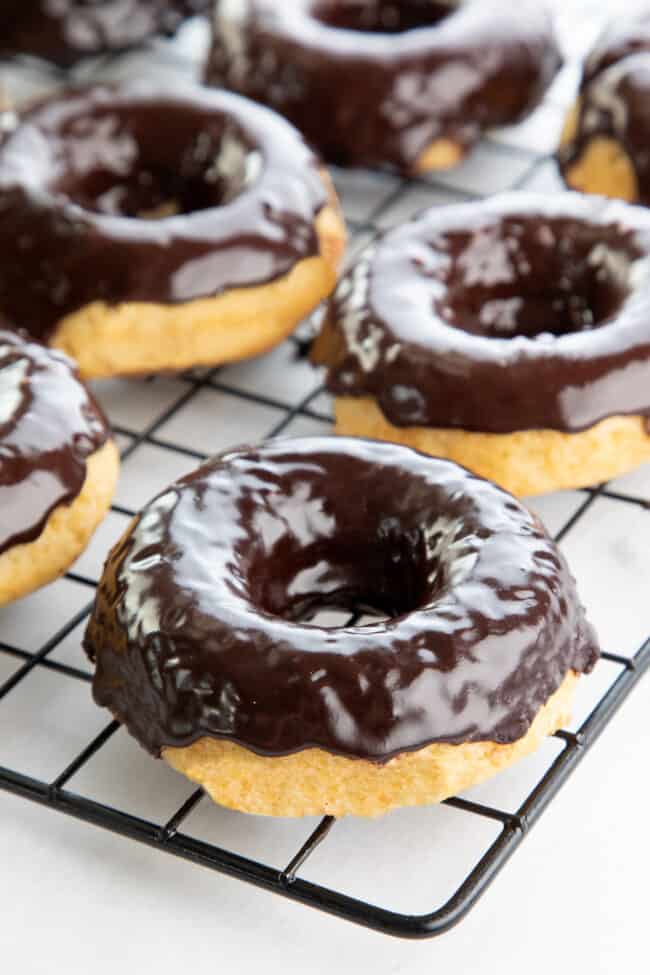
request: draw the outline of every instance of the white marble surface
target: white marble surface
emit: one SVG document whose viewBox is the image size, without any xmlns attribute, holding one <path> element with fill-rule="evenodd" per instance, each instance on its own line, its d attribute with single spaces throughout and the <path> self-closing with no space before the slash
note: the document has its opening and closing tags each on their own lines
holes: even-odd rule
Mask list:
<svg viewBox="0 0 650 975">
<path fill-rule="evenodd" d="M 280 973 L 376 972 L 380 975 L 454 970 L 458 975 L 645 972 L 646 875 L 650 859 L 646 822 L 650 793 L 648 774 L 648 681 L 639 687 L 472 914 L 456 930 L 433 942 L 409 945 L 368 932 L 0 793 L 0 963 L 3 971 L 27 975 L 63 970 L 74 973 L 222 971 Z M 425 912 L 441 904 L 496 835 L 495 825 L 445 807 L 395 813 L 378 822 L 343 821 L 307 864 L 301 876 L 400 911 Z M 163 484 L 194 466 L 191 457 L 168 450 L 169 442 L 203 452 L 270 434 L 287 415 L 287 409 L 314 393 L 307 412 L 296 416 L 282 432 L 288 434 L 328 432 L 329 397 L 317 393 L 320 377 L 293 356 L 289 343 L 262 359 L 222 370 L 217 388 L 205 387 L 126 460 L 116 502 L 126 509 L 138 507 Z M 535 155 L 552 150 L 576 77 L 575 57 L 591 42 L 607 14 L 621 11 L 616 1 L 568 0 L 557 5 L 570 61 L 541 109 L 524 125 L 494 134 L 463 167 L 428 186 L 418 185 L 394 200 L 396 179 L 344 173 L 335 177 L 349 216 L 359 226 L 371 220 L 389 227 L 424 206 L 458 198 L 459 191 L 491 192 L 517 182 L 549 193 L 560 187 L 552 162 L 532 170 Z M 631 654 L 650 633 L 650 510 L 608 497 L 599 498 L 562 542 L 603 642 L 610 651 Z M 0 705 L 0 764 L 51 781 L 108 721 L 93 705 L 85 685 L 41 669 L 32 672 Z M 163 822 L 192 791 L 184 780 L 146 756 L 121 730 L 69 784 L 75 791 L 140 816 Z M 316 822 L 274 821 L 236 815 L 203 802 L 183 827 L 186 832 L 281 868 L 290 859 Z M 88 600 L 89 589 L 68 578 L 0 614 L 0 639 L 34 652 Z M 97 389 L 113 421 L 126 431 L 119 441 L 124 448 L 183 397 L 189 388 L 180 378 L 107 383 Z M 514 810 L 559 750 L 553 739 L 536 755 L 472 794 L 480 800 Z M 126 524 L 128 515 L 113 511 L 74 571 L 95 580 L 107 549 Z M 587 498 L 580 491 L 530 501 L 556 533 Z M 574 721 L 575 728 L 618 673 L 612 665 L 601 662 L 593 678 L 583 683 Z M 611 485 L 617 493 L 650 501 L 650 469 L 645 468 Z M 169 72 L 167 45 L 154 60 L 129 56 L 116 72 Z M 79 626 L 54 650 L 53 659 L 83 668 Z M 16 92 L 35 91 L 43 81 L 32 73 L 6 79 Z M 181 51 L 192 52 L 202 39 L 194 24 L 180 41 Z M 0 683 L 19 665 L 0 653 Z M 267 403 L 253 403 L 239 394 L 261 392 Z M 352 246 L 368 238 L 360 231 Z"/>
</svg>

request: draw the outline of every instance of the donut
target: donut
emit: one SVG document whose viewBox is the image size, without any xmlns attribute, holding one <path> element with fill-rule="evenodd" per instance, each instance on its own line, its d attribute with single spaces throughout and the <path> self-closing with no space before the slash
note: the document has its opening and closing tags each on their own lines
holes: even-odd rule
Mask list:
<svg viewBox="0 0 650 975">
<path fill-rule="evenodd" d="M 329 161 L 350 166 L 387 166 L 409 174 L 449 168 L 461 161 L 487 128 L 515 123 L 535 108 L 562 63 L 547 9 L 535 0 L 525 0 L 509 7 L 500 0 L 460 3 L 449 0 L 296 0 L 285 4 L 272 0 L 222 0 L 215 5 L 212 43 L 205 74 L 207 83 L 225 87 L 273 107 L 293 122 Z"/>
<path fill-rule="evenodd" d="M 394 807 L 436 802 L 486 778 L 532 750 L 567 719 L 578 676 L 592 669 L 598 654 L 597 639 L 586 619 L 564 559 L 535 516 L 508 494 L 447 460 L 433 459 L 400 446 L 346 438 L 318 437 L 270 442 L 225 452 L 161 493 L 138 516 L 108 558 L 85 638 L 85 648 L 95 665 L 93 693 L 146 749 L 202 785 L 219 804 L 258 815 L 379 815 Z M 369 624 L 325 628 L 312 620 L 319 609 L 330 607 L 381 614 Z"/>
<path fill-rule="evenodd" d="M 566 183 L 574 189 L 622 199 L 628 202 L 650 205 L 650 115 L 647 109 L 650 86 L 650 9 L 642 16 L 624 19 L 617 25 L 611 25 L 586 62 L 579 94 L 567 117 L 558 155 L 559 165 Z"/>
<path fill-rule="evenodd" d="M 312 353 L 314 361 L 327 366 L 327 385 L 334 394 L 338 433 L 399 442 L 457 462 L 521 496 L 600 483 L 650 459 L 650 214 L 643 209 L 600 198 L 567 193 L 550 196 L 515 193 L 476 203 L 434 208 L 372 243 L 336 290 Z"/>
<path fill-rule="evenodd" d="M 23 596 L 57 578 L 76 560 L 110 507 L 119 469 L 119 457 L 105 418 L 86 387 L 80 381 L 74 364 L 63 354 L 30 342 L 4 327 L 0 329 L 0 607 Z"/>
<path fill-rule="evenodd" d="M 217 364 L 259 354 L 278 343 L 333 290 L 346 232 L 329 179 L 298 133 L 280 117 L 236 95 L 180 84 L 171 90 L 133 82 L 122 86 L 93 86 L 58 95 L 28 110 L 15 130 L 0 146 L 0 314 L 22 325 L 32 337 L 65 351 L 77 361 L 83 378 L 146 373 Z"/>
<path fill-rule="evenodd" d="M 83 58 L 117 52 L 136 46 L 156 35 L 173 35 L 185 19 L 197 14 L 207 12 L 211 5 L 211 0 L 89 0 L 22 0 L 18 3 L 9 3 L 5 0 L 0 11 L 0 52 L 4 54 L 30 55 L 46 60 L 63 68 L 71 67 Z"/>
</svg>

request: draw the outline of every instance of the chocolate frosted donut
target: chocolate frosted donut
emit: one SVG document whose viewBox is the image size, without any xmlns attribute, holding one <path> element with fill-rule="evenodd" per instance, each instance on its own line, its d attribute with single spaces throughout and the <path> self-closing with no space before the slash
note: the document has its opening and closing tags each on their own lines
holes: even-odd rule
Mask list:
<svg viewBox="0 0 650 975">
<path fill-rule="evenodd" d="M 276 815 L 378 813 L 394 806 L 436 801 L 489 775 L 531 749 L 564 719 L 577 674 L 590 670 L 597 656 L 596 636 L 586 622 L 564 559 L 534 516 L 506 493 L 451 463 L 391 445 L 351 439 L 317 438 L 272 443 L 225 452 L 163 492 L 146 507 L 109 556 L 84 644 L 95 664 L 94 693 L 148 750 L 202 783 L 218 802 L 247 811 Z M 387 620 L 328 629 L 308 622 L 320 608 L 332 606 L 387 615 Z"/>
<path fill-rule="evenodd" d="M 578 98 L 567 119 L 558 156 L 561 170 L 566 182 L 575 189 L 650 205 L 650 36 L 650 7 L 644 15 L 609 27 L 601 42 L 597 45 L 586 63 Z"/>
<path fill-rule="evenodd" d="M 348 165 L 390 165 L 405 172 L 421 172 L 449 167 L 459 162 L 487 128 L 517 122 L 535 107 L 561 63 L 548 12 L 541 4 L 527 0 L 511 6 L 497 0 L 462 3 L 416 0 L 297 0 L 285 4 L 270 0 L 222 0 L 216 4 L 212 47 L 206 73 L 208 83 L 229 88 L 269 105 L 288 117 L 329 160 Z"/>
<path fill-rule="evenodd" d="M 119 459 L 103 414 L 79 378 L 73 363 L 62 354 L 28 342 L 14 332 L 0 328 L 0 606 L 24 595 L 59 576 L 79 555 L 109 507 L 118 474 Z"/>
<path fill-rule="evenodd" d="M 138 373 L 224 362 L 254 354 L 275 345 L 333 289 L 345 232 L 328 179 L 297 132 L 270 112 L 239 97 L 188 85 L 164 90 L 143 84 L 81 88 L 37 105 L 24 115 L 18 127 L 0 146 L 0 311 L 35 337 L 63 349 L 76 359 L 84 376 Z"/>
<path fill-rule="evenodd" d="M 211 0 L 54 0 L 24 0 L 9 3 L 5 0 L 0 11 L 0 53 L 32 55 L 52 62 L 62 67 L 69 67 L 85 57 L 120 51 L 137 45 L 155 35 L 172 35 L 185 19 L 197 14 L 207 12 L 211 5 Z"/>
<path fill-rule="evenodd" d="M 329 366 L 328 385 L 337 395 L 338 432 L 394 440 L 458 461 L 519 495 L 597 483 L 650 459 L 647 419 L 650 411 L 650 216 L 643 209 L 574 194 L 547 197 L 516 193 L 469 205 L 435 208 L 383 237 L 369 248 L 339 285 L 313 356 Z"/>
</svg>

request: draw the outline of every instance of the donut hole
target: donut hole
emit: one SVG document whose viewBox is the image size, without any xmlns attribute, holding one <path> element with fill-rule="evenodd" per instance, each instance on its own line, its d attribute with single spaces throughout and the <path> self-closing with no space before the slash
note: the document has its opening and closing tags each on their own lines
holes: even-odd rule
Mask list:
<svg viewBox="0 0 650 975">
<path fill-rule="evenodd" d="M 248 572 L 250 596 L 258 609 L 293 622 L 312 621 L 324 610 L 337 610 L 358 616 L 369 615 L 390 620 L 408 613 L 429 602 L 442 585 L 442 574 L 433 570 L 421 533 L 417 530 L 409 531 L 393 519 L 386 518 L 371 539 L 357 531 L 337 532 L 336 537 L 303 546 L 297 536 L 287 533 L 275 547 L 271 562 L 265 554 L 253 561 Z"/>
<path fill-rule="evenodd" d="M 450 15 L 458 5 L 452 0 L 448 2 L 441 0 L 401 0 L 397 2 L 388 0 L 321 0 L 313 7 L 313 16 L 326 26 L 342 29 L 370 33 L 397 34 L 415 29 L 434 26 Z"/>
<path fill-rule="evenodd" d="M 530 339 L 588 331 L 604 325 L 615 316 L 633 289 L 633 267 L 641 255 L 632 237 L 617 226 L 597 226 L 574 220 L 543 220 L 511 218 L 472 233 L 449 233 L 435 241 L 435 250 L 445 255 L 442 265 L 443 294 L 434 301 L 436 312 L 451 326 L 479 336 L 506 339 L 522 336 Z"/>
<path fill-rule="evenodd" d="M 85 109 L 84 115 L 67 120 L 61 128 L 57 154 L 62 162 L 50 187 L 86 210 L 117 217 L 153 219 L 205 210 L 228 203 L 252 183 L 260 168 L 259 155 L 229 120 L 184 105 L 173 104 L 154 107 L 142 104 L 116 109 L 102 102 L 92 113 Z"/>
</svg>

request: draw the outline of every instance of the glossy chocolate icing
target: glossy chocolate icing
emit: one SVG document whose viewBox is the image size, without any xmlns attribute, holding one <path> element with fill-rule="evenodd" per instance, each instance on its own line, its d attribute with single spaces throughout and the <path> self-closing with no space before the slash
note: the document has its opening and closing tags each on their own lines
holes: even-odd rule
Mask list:
<svg viewBox="0 0 650 975">
<path fill-rule="evenodd" d="M 339 285 L 331 302 L 327 321 L 313 352 L 315 360 L 329 365 L 328 385 L 337 395 L 373 397 L 392 424 L 503 433 L 534 429 L 580 431 L 611 415 L 645 415 L 650 411 L 650 214 L 642 208 L 567 192 L 553 197 L 524 194 L 506 195 L 478 203 L 432 209 L 374 243 Z"/>
<path fill-rule="evenodd" d="M 216 4 L 212 47 L 205 76 L 209 83 L 230 88 L 273 107 L 292 121 L 329 160 L 348 165 L 390 165 L 410 172 L 422 154 L 436 139 L 450 139 L 465 151 L 476 142 L 485 128 L 516 122 L 534 108 L 561 63 L 548 12 L 537 1 L 506 5 L 500 0 L 483 0 L 461 4 L 407 0 L 397 3 L 384 0 L 296 0 L 288 4 L 267 0 L 222 0 Z"/>
<path fill-rule="evenodd" d="M 234 95 L 182 84 L 173 90 L 131 83 L 121 87 L 101 86 L 75 90 L 32 108 L 0 147 L 0 311 L 40 339 L 47 339 L 62 317 L 92 302 L 116 303 L 133 301 L 171 303 L 216 295 L 225 289 L 267 283 L 288 272 L 303 259 L 318 254 L 320 245 L 313 221 L 328 199 L 315 157 L 292 127 L 266 109 Z M 138 219 L 169 204 L 180 205 L 181 213 L 159 219 Z"/>
<path fill-rule="evenodd" d="M 123 50 L 139 44 L 157 34 L 173 34 L 186 18 L 209 11 L 211 0 L 15 0 L 4 0 L 0 12 L 0 52 L 6 54 L 27 54 L 45 59 L 63 67 L 70 67 L 84 57 Z"/>
<path fill-rule="evenodd" d="M 650 58 L 650 10 L 644 17 L 625 23 L 609 31 L 587 61 L 579 96 L 579 111 L 575 136 L 559 149 L 558 156 L 561 170 L 564 174 L 579 161 L 594 139 L 603 138 L 613 139 L 622 147 L 635 172 L 638 190 L 638 201 L 650 207 Z"/>
<path fill-rule="evenodd" d="M 0 328 L 0 554 L 16 545 L 33 541 L 40 535 L 51 512 L 60 504 L 69 504 L 80 494 L 86 475 L 86 459 L 107 441 L 109 434 L 105 418 L 89 392 L 79 379 L 73 362 L 64 355 L 26 341 L 13 332 Z"/>
<path fill-rule="evenodd" d="M 594 77 L 614 64 L 634 54 L 650 52 L 650 4 L 647 12 L 636 17 L 624 19 L 616 23 L 609 23 L 606 29 L 586 61 L 583 72 L 582 87 L 588 85 Z"/>
<path fill-rule="evenodd" d="M 154 755 L 166 746 L 184 746 L 204 736 L 229 739 L 268 756 L 316 746 L 335 753 L 381 761 L 432 742 L 515 741 L 524 735 L 539 710 L 571 669 L 582 673 L 592 668 L 598 653 L 596 637 L 584 617 L 566 562 L 535 516 L 506 493 L 453 464 L 393 445 L 343 438 L 285 440 L 226 452 L 169 488 L 148 505 L 108 558 L 84 644 L 95 664 L 94 693 Z M 304 621 L 326 606 L 378 611 L 392 618 L 363 625 L 328 629 Z"/>
</svg>

